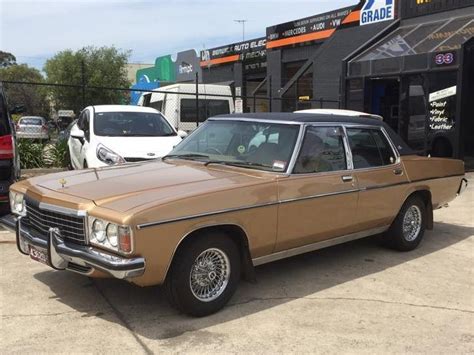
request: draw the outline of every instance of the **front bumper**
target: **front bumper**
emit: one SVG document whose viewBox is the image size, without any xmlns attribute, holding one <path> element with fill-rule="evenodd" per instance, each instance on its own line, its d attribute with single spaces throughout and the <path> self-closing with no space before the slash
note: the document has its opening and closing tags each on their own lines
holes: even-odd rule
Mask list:
<svg viewBox="0 0 474 355">
<path fill-rule="evenodd" d="M 49 265 L 56 270 L 69 270 L 85 274 L 89 274 L 96 270 L 104 272 L 118 279 L 125 279 L 140 276 L 145 272 L 145 259 L 141 257 L 126 258 L 111 254 L 96 248 L 68 243 L 62 240 L 57 229 L 50 228 L 48 235 L 45 236 L 21 222 L 21 218 L 16 219 L 16 241 L 18 249 L 22 254 L 29 255 L 31 246 L 45 250 Z"/>
</svg>

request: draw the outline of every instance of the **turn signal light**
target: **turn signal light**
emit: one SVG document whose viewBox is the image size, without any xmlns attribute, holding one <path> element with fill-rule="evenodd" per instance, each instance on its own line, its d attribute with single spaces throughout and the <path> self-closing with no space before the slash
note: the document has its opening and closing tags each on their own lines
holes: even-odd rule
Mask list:
<svg viewBox="0 0 474 355">
<path fill-rule="evenodd" d="M 132 245 L 130 229 L 129 227 L 125 227 L 119 226 L 119 247 L 122 252 L 124 252 L 128 253 L 132 251 Z"/>
</svg>

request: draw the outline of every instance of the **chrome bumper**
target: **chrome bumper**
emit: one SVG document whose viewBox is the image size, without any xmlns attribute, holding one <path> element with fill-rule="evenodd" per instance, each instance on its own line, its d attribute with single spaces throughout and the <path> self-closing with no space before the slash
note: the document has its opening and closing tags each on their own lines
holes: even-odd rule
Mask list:
<svg viewBox="0 0 474 355">
<path fill-rule="evenodd" d="M 468 184 L 468 180 L 466 178 L 462 178 L 460 184 L 460 186 L 459 186 L 457 194 L 459 195 L 463 193 L 467 188 Z"/>
<path fill-rule="evenodd" d="M 57 270 L 69 270 L 86 274 L 96 270 L 107 273 L 116 278 L 123 279 L 141 276 L 145 270 L 145 259 L 141 257 L 129 258 L 120 257 L 90 246 L 85 246 L 67 243 L 62 240 L 57 229 L 51 228 L 47 236 L 41 234 L 30 228 L 21 222 L 21 217 L 16 220 L 16 241 L 18 249 L 22 254 L 30 255 L 29 245 L 46 251 L 48 258 L 48 264 L 53 268 Z M 88 267 L 89 272 L 85 271 Z"/>
</svg>

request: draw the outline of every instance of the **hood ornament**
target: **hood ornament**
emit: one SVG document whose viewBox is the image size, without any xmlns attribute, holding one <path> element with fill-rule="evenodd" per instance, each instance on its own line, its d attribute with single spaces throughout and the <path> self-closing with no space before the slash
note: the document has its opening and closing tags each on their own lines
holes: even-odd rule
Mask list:
<svg viewBox="0 0 474 355">
<path fill-rule="evenodd" d="M 60 185 L 61 183 L 62 188 L 64 188 L 67 182 L 67 180 L 63 178 L 59 180 Z"/>
<path fill-rule="evenodd" d="M 151 156 L 149 157 L 154 156 L 155 156 L 155 153 L 147 153 L 147 156 Z"/>
</svg>

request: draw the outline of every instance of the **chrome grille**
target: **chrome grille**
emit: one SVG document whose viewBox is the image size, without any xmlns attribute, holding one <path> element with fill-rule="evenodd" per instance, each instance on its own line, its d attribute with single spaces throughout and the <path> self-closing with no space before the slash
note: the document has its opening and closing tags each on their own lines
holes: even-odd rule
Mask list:
<svg viewBox="0 0 474 355">
<path fill-rule="evenodd" d="M 86 238 L 85 217 L 77 216 L 72 216 L 39 208 L 33 201 L 33 203 L 27 200 L 26 203 L 27 218 L 30 225 L 42 233 L 47 234 L 51 227 L 59 229 L 64 240 L 83 245 L 86 244 Z"/>
</svg>

